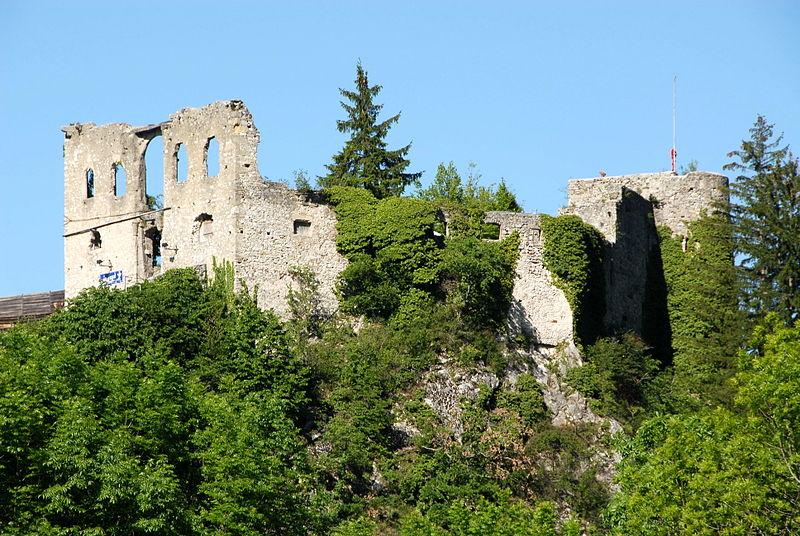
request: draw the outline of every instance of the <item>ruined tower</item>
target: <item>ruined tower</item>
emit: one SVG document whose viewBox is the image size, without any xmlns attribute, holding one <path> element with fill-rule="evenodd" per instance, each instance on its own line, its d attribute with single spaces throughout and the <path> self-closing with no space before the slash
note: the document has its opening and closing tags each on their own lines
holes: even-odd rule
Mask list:
<svg viewBox="0 0 800 536">
<path fill-rule="evenodd" d="M 335 218 L 330 208 L 280 183 L 266 182 L 259 173 L 256 159 L 259 133 L 242 101 L 225 101 L 198 108 L 186 108 L 172 115 L 169 121 L 150 126 L 75 124 L 63 128 L 65 135 L 65 288 L 67 300 L 84 288 L 104 284 L 120 287 L 140 282 L 171 268 L 195 267 L 201 274 L 210 270 L 213 260 L 232 262 L 237 278 L 257 290 L 261 305 L 285 314 L 289 269 L 293 266 L 313 266 L 321 284 L 323 304 L 335 308 L 333 281 L 346 264 L 335 248 Z M 150 141 L 158 136 L 163 136 L 163 208 L 148 207 L 145 189 L 145 152 Z"/>
</svg>

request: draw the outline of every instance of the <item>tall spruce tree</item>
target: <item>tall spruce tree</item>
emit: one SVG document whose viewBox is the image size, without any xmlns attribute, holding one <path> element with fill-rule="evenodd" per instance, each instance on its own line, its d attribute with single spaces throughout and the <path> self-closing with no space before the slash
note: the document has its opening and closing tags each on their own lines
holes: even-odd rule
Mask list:
<svg viewBox="0 0 800 536">
<path fill-rule="evenodd" d="M 730 190 L 733 195 L 731 211 L 736 249 L 743 257 L 745 299 L 747 308 L 756 315 L 775 310 L 789 325 L 796 322 L 800 313 L 800 176 L 798 172 L 798 159 L 792 156 L 788 145 L 781 147 L 782 134 L 773 140 L 773 125 L 768 123 L 764 117 L 759 116 L 750 131 L 751 138 L 742 142 L 741 148 L 727 155 L 736 159 L 723 168 L 742 172 L 732 182 Z"/>
<path fill-rule="evenodd" d="M 340 102 L 349 117 L 345 120 L 336 121 L 338 130 L 343 133 L 350 133 L 350 138 L 339 153 L 333 156 L 333 163 L 326 165 L 329 174 L 318 178 L 319 185 L 325 188 L 336 186 L 350 186 L 368 189 L 378 198 L 401 194 L 406 186 L 417 183 L 421 173 L 405 173 L 406 169 L 410 163 L 406 158 L 411 144 L 396 150 L 387 150 L 385 138 L 391 126 L 399 120 L 400 113 L 378 123 L 378 115 L 383 106 L 374 103 L 373 99 L 381 89 L 380 85 L 369 86 L 367 74 L 359 61 L 357 65 L 356 91 L 351 91 L 340 88 L 340 92 L 349 102 Z"/>
</svg>

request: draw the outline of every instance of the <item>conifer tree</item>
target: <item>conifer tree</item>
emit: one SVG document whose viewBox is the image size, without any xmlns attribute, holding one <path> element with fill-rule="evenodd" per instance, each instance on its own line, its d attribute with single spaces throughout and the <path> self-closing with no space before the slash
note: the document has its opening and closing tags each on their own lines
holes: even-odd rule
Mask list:
<svg viewBox="0 0 800 536">
<path fill-rule="evenodd" d="M 788 324 L 795 322 L 800 314 L 800 176 L 798 172 L 798 159 L 794 157 L 787 146 L 781 147 L 782 135 L 773 140 L 773 126 L 759 115 L 751 130 L 751 139 L 743 141 L 740 149 L 727 154 L 736 160 L 726 165 L 725 169 L 742 171 L 731 184 L 730 190 L 733 195 L 731 211 L 736 249 L 744 256 L 745 291 L 748 309 L 756 315 L 775 310 Z"/>
<path fill-rule="evenodd" d="M 378 115 L 383 106 L 374 103 L 373 99 L 381 89 L 380 85 L 369 86 L 367 74 L 359 61 L 357 65 L 356 91 L 351 91 L 340 88 L 340 92 L 349 102 L 340 102 L 349 117 L 345 120 L 336 121 L 338 130 L 343 133 L 350 133 L 350 138 L 339 153 L 333 156 L 333 163 L 326 165 L 329 174 L 318 178 L 320 187 L 347 186 L 366 188 L 379 198 L 401 194 L 406 186 L 417 183 L 421 173 L 405 173 L 406 169 L 410 163 L 406 158 L 411 144 L 396 150 L 388 150 L 385 138 L 391 126 L 399 120 L 400 113 L 378 123 Z"/>
</svg>

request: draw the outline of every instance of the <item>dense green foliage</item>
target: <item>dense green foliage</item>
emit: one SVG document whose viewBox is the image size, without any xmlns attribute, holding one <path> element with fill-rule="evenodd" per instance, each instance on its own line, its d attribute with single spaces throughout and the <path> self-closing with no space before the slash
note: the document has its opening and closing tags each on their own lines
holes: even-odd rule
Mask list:
<svg viewBox="0 0 800 536">
<path fill-rule="evenodd" d="M 445 300 L 452 305 L 454 313 L 468 319 L 476 326 L 497 330 L 503 324 L 513 288 L 513 267 L 517 257 L 518 241 L 516 235 L 500 242 L 484 242 L 472 236 L 454 236 L 445 240 L 434 233 L 437 210 L 435 203 L 418 199 L 391 197 L 378 200 L 368 190 L 346 187 L 335 187 L 326 191 L 337 215 L 337 248 L 351 262 L 341 275 L 339 288 L 343 310 L 376 319 L 414 316 L 437 300 Z"/>
<path fill-rule="evenodd" d="M 521 212 L 521 208 L 514 195 L 507 187 L 502 179 L 496 187 L 492 185 L 487 187 L 479 184 L 480 175 L 472 171 L 472 164 L 467 180 L 463 181 L 454 163 L 439 164 L 434 180 L 429 187 L 419 190 L 416 194 L 418 198 L 434 202 L 448 216 L 447 232 L 448 236 L 473 236 L 479 238 L 499 238 L 492 235 L 491 226 L 484 224 L 484 214 L 488 211 L 502 211 Z"/>
<path fill-rule="evenodd" d="M 0 335 L 0 404 L 2 419 L 0 438 L 0 525 L 3 534 L 218 534 L 221 525 L 238 534 L 304 534 L 315 518 L 308 509 L 309 495 L 298 475 L 304 474 L 304 455 L 295 420 L 306 400 L 308 371 L 293 358 L 281 327 L 273 314 L 262 312 L 246 293 L 234 294 L 223 268 L 214 284 L 206 289 L 192 270 L 173 271 L 155 281 L 142 284 L 123 292 L 100 287 L 78 296 L 69 309 L 35 325 L 23 326 Z"/>
<path fill-rule="evenodd" d="M 567 372 L 566 381 L 588 398 L 592 408 L 600 414 L 613 417 L 622 423 L 635 425 L 640 422 L 649 400 L 647 389 L 659 370 L 659 364 L 651 355 L 647 346 L 633 334 L 629 333 L 619 337 L 599 339 L 596 343 L 586 348 L 584 356 L 585 365 L 571 369 Z"/>
<path fill-rule="evenodd" d="M 740 194 L 753 190 L 752 206 L 743 197 L 732 218 L 714 213 L 689 224 L 687 237 L 661 229 L 651 264 L 659 277 L 649 283 L 644 322 L 663 317 L 661 336 L 601 333 L 604 296 L 601 234 L 574 216 L 542 217 L 544 260 L 573 310 L 584 365 L 558 372 L 567 350 L 555 349 L 546 370 L 527 353 L 531 341 L 509 341 L 505 326 L 520 238 L 486 241 L 485 211 L 520 209 L 506 186 L 482 188 L 472 173 L 464 183 L 453 164 L 440 166 L 434 183 L 412 199 L 392 196 L 406 184 L 356 170 L 362 181 L 325 190 L 338 218 L 338 249 L 350 262 L 339 283 L 342 315 L 323 315 L 315 274 L 305 266 L 290 268 L 289 322 L 261 310 L 246 288 L 236 292 L 231 266 L 216 267 L 213 282 L 198 279 L 193 270 L 177 270 L 123 291 L 102 288 L 85 291 L 64 312 L 0 333 L 0 535 L 32 534 L 81 535 L 360 535 L 437 536 L 621 534 L 626 535 L 798 534 L 800 524 L 800 327 L 795 322 L 795 277 L 772 247 L 796 251 L 797 237 L 791 231 L 796 160 L 769 140 L 772 128 L 760 120 L 750 142 L 734 155 L 757 173 L 740 179 Z M 609 447 L 608 424 L 553 425 L 550 412 L 561 386 L 581 392 L 595 412 L 621 422 L 619 491 L 611 498 L 600 448 Z M 373 94 L 359 65 L 359 93 L 342 92 L 361 104 L 379 138 L 396 118 L 376 126 Z M 745 300 L 741 300 L 732 254 L 734 241 L 748 257 Z M 773 231 L 777 236 L 748 251 L 741 244 L 757 219 L 759 240 Z M 761 320 L 755 327 L 746 325 L 740 302 Z M 758 212 L 768 197 L 775 211 Z M 788 215 L 778 226 L 778 208 Z"/>
<path fill-rule="evenodd" d="M 591 401 L 592 407 L 602 415 L 612 416 L 628 427 L 634 429 L 645 420 L 660 412 L 685 412 L 716 404 L 731 404 L 732 388 L 728 381 L 735 371 L 735 356 L 746 335 L 742 314 L 738 306 L 737 279 L 732 257 L 731 227 L 726 217 L 715 213 L 690 223 L 687 237 L 673 236 L 668 228 L 659 228 L 658 264 L 662 269 L 669 326 L 659 326 L 669 337 L 653 337 L 653 342 L 647 344 L 630 334 L 601 339 L 584 349 L 585 365 L 568 371 L 566 380 Z M 658 307 L 658 303 L 647 303 L 648 308 Z M 648 314 L 645 310 L 645 321 L 653 321 Z"/>
<path fill-rule="evenodd" d="M 734 196 L 730 214 L 706 216 L 690 224 L 688 237 L 673 237 L 666 228 L 659 231 L 674 361 L 645 388 L 651 419 L 643 423 L 633 438 L 621 438 L 622 461 L 618 478 L 621 488 L 606 513 L 606 528 L 618 535 L 751 534 L 787 535 L 800 533 L 800 364 L 800 329 L 797 325 L 797 273 L 800 236 L 797 232 L 798 206 L 797 160 L 772 137 L 772 127 L 760 116 L 751 130 L 751 139 L 729 155 L 738 159 L 726 168 L 748 172 L 736 178 L 730 188 Z M 732 260 L 737 251 L 743 261 L 739 275 Z M 759 324 L 745 324 L 745 312 Z M 745 343 L 747 331 L 752 331 L 751 341 Z"/>
<path fill-rule="evenodd" d="M 427 200 L 456 205 L 476 206 L 485 211 L 504 211 L 521 212 L 521 208 L 514 195 L 508 188 L 503 180 L 495 187 L 494 185 L 486 187 L 479 184 L 481 176 L 473 171 L 475 166 L 471 163 L 467 181 L 463 181 L 454 163 L 450 161 L 447 165 L 440 163 L 433 181 L 431 185 L 417 192 L 417 196 Z"/>
<path fill-rule="evenodd" d="M 674 410 L 696 409 L 704 404 L 729 403 L 733 394 L 728 382 L 735 369 L 735 356 L 745 337 L 744 319 L 738 306 L 738 284 L 732 256 L 733 250 L 730 224 L 724 215 L 714 214 L 690 223 L 688 237 L 673 236 L 667 228 L 658 229 L 664 275 L 667 286 L 667 302 L 672 336 L 671 345 L 674 366 L 669 372 L 671 376 L 669 383 L 664 382 L 661 398 L 671 397 Z"/>
<path fill-rule="evenodd" d="M 543 260 L 545 265 L 554 276 L 556 284 L 565 294 L 573 314 L 576 338 L 583 344 L 590 344 L 601 334 L 605 299 L 605 281 L 603 271 L 603 236 L 593 227 L 585 223 L 577 216 L 565 215 L 555 217 L 541 215 L 541 224 L 544 240 Z"/>
<path fill-rule="evenodd" d="M 742 263 L 748 309 L 758 316 L 770 311 L 778 313 L 786 322 L 795 322 L 800 314 L 800 174 L 798 168 L 800 160 L 792 155 L 788 146 L 781 147 L 782 135 L 773 140 L 773 126 L 759 115 L 750 131 L 751 138 L 742 142 L 741 148 L 728 154 L 735 159 L 724 168 L 741 172 L 732 182 L 730 187 L 732 198 L 731 211 L 736 249 L 744 258 Z"/>
<path fill-rule="evenodd" d="M 328 174 L 318 178 L 319 185 L 324 188 L 335 186 L 346 186 L 366 188 L 378 198 L 401 194 L 407 185 L 416 184 L 422 173 L 405 173 L 406 169 L 410 163 L 406 158 L 411 144 L 396 150 L 387 150 L 385 138 L 391 126 L 399 120 L 400 113 L 378 123 L 378 115 L 383 106 L 373 103 L 373 98 L 382 90 L 380 85 L 369 86 L 367 75 L 359 61 L 357 65 L 356 91 L 340 89 L 340 93 L 351 103 L 340 102 L 347 114 L 349 119 L 337 121 L 337 129 L 343 133 L 350 133 L 350 137 L 341 151 L 333 156 L 333 163 L 327 165 Z"/>
<path fill-rule="evenodd" d="M 737 407 L 733 411 L 721 408 L 704 410 L 696 413 L 655 418 L 644 425 L 633 439 L 623 442 L 623 461 L 619 480 L 622 488 L 607 516 L 614 534 L 680 535 L 753 534 L 790 535 L 800 532 L 800 404 L 800 328 L 788 329 L 774 319 L 768 319 L 767 325 L 759 331 L 761 351 L 740 354 L 740 371 L 735 378 Z"/>
</svg>

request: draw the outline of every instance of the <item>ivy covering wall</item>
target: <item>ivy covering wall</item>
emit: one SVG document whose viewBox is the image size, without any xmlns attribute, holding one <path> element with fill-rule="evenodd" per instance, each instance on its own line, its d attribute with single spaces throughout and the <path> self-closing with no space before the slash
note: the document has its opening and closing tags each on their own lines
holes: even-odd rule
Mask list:
<svg viewBox="0 0 800 536">
<path fill-rule="evenodd" d="M 543 261 L 545 266 L 554 276 L 556 286 L 563 291 L 573 313 L 575 337 L 577 341 L 583 344 L 591 344 L 601 334 L 605 301 L 605 280 L 603 270 L 603 236 L 599 231 L 576 216 L 572 215 L 563 215 L 556 217 L 542 215 L 540 220 L 544 239 Z"/>
</svg>

